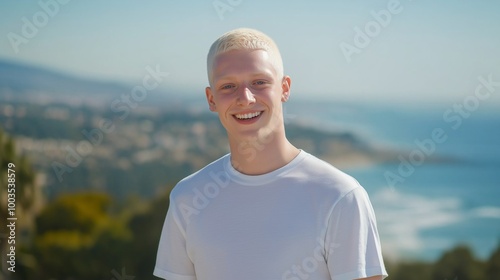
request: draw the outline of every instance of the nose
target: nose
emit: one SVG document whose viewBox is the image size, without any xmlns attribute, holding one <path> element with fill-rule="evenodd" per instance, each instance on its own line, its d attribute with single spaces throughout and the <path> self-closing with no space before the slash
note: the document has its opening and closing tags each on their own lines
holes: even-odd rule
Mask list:
<svg viewBox="0 0 500 280">
<path fill-rule="evenodd" d="M 240 106 L 247 106 L 252 104 L 256 102 L 254 95 L 248 87 L 244 86 L 243 86 L 238 89 L 237 98 L 237 104 Z"/>
</svg>

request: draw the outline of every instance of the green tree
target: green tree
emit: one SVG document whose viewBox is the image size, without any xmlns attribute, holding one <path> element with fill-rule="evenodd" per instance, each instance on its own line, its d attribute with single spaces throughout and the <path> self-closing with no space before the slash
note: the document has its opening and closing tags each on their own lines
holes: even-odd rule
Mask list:
<svg viewBox="0 0 500 280">
<path fill-rule="evenodd" d="M 445 252 L 442 256 L 434 265 L 432 273 L 432 279 L 437 280 L 449 279 L 450 280 L 456 279 L 463 280 L 479 280 L 484 279 L 484 265 L 480 261 L 476 260 L 472 252 L 468 246 L 460 245 L 449 251 Z"/>
<path fill-rule="evenodd" d="M 165 217 L 169 205 L 168 192 L 151 201 L 152 202 L 146 211 L 139 212 L 130 219 L 128 224 L 133 236 L 128 253 L 128 260 L 126 266 L 128 275 L 135 275 L 137 279 L 145 280 L 150 279 L 159 279 L 152 275 L 155 264 L 159 240 Z"/>
<path fill-rule="evenodd" d="M 15 170 L 16 188 L 16 205 L 19 210 L 23 209 L 26 210 L 31 207 L 35 199 L 34 194 L 35 172 L 28 160 L 25 156 L 17 154 L 15 147 L 14 140 L 0 129 L 0 171 L 1 169 L 0 180 L 3 183 L 7 182 L 6 178 L 7 174 L 8 164 L 10 163 L 16 166 L 10 169 Z M 3 212 L 7 208 L 5 206 L 7 200 L 2 197 L 0 204 Z M 2 212 L 2 214 L 5 218 L 6 213 Z"/>
<path fill-rule="evenodd" d="M 124 220 L 110 210 L 114 203 L 109 195 L 101 193 L 78 193 L 62 195 L 45 207 L 36 219 L 36 233 L 33 244 L 32 252 L 36 263 L 34 269 L 26 269 L 23 273 L 23 279 L 112 279 L 111 270 L 119 271 L 124 262 L 124 255 L 129 245 L 131 235 L 127 228 Z"/>
<path fill-rule="evenodd" d="M 8 214 L 8 198 L 15 198 L 15 210 L 12 217 L 20 218 L 16 222 L 16 244 L 9 244 L 3 240 L 0 243 L 0 252 L 2 256 L 6 255 L 7 246 L 16 245 L 16 265 L 24 261 L 23 256 L 18 254 L 20 250 L 19 244 L 24 244 L 30 237 L 30 228 L 32 224 L 32 209 L 37 194 L 35 186 L 35 172 L 31 166 L 27 158 L 16 153 L 14 140 L 10 137 L 0 128 L 0 185 L 3 189 L 0 192 L 0 218 L 4 222 Z M 7 279 L 7 263 L 2 261 L 0 276 Z M 0 230 L 0 237 L 5 238 L 10 235 L 10 229 L 7 233 L 8 228 L 4 226 Z M 7 181 L 8 172 L 14 176 L 9 179 L 16 179 L 13 183 L 14 187 L 7 187 Z"/>
<path fill-rule="evenodd" d="M 500 279 L 500 241 L 496 249 L 492 254 L 487 262 L 485 274 L 486 274 L 486 279 Z"/>
<path fill-rule="evenodd" d="M 432 268 L 432 264 L 424 262 L 420 262 L 416 261 L 417 262 L 402 262 L 392 269 L 388 270 L 389 279 L 394 280 L 426 280 L 431 279 Z"/>
</svg>

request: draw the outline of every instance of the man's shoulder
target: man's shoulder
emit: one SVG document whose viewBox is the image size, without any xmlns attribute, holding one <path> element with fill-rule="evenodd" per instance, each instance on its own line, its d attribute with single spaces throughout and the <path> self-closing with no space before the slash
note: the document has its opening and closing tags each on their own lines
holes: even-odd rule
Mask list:
<svg viewBox="0 0 500 280">
<path fill-rule="evenodd" d="M 202 186 L 214 181 L 221 180 L 225 180 L 228 178 L 221 178 L 220 174 L 224 169 L 224 165 L 228 159 L 229 153 L 212 162 L 207 165 L 201 169 L 180 180 L 172 190 L 171 193 L 171 198 L 181 196 L 187 193 L 192 193 L 192 189 L 198 186 Z"/>
<path fill-rule="evenodd" d="M 357 180 L 350 175 L 340 170 L 331 164 L 311 154 L 306 154 L 305 158 L 299 168 L 298 172 L 309 182 L 314 184 L 315 186 L 332 191 L 338 191 L 342 193 L 346 193 L 356 188 L 361 187 Z"/>
</svg>

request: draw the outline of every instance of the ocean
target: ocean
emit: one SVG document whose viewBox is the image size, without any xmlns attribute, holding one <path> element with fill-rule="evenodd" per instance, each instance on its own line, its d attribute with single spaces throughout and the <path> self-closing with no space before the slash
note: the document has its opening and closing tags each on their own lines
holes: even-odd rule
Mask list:
<svg viewBox="0 0 500 280">
<path fill-rule="evenodd" d="M 453 104 L 440 106 L 377 105 L 324 102 L 291 102 L 285 106 L 285 120 L 305 122 L 331 130 L 351 131 L 372 145 L 414 151 L 412 170 L 401 168 L 401 161 L 389 164 L 377 164 L 369 166 L 348 168 L 343 171 L 353 176 L 367 189 L 376 213 L 383 250 L 386 257 L 396 259 L 413 259 L 433 261 L 440 257 L 443 252 L 459 244 L 467 244 L 478 258 L 486 259 L 500 243 L 500 109 L 485 105 L 474 110 L 458 112 L 454 109 Z M 415 141 L 428 143 L 427 150 L 423 150 Z M 389 173 L 399 176 L 397 181 L 388 180 Z M 439 137 L 432 138 L 435 129 L 441 133 Z"/>
</svg>

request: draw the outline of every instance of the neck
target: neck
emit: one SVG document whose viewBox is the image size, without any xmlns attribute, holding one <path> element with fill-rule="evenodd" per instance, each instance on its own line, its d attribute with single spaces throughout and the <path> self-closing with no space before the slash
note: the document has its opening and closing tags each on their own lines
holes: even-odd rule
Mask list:
<svg viewBox="0 0 500 280">
<path fill-rule="evenodd" d="M 283 130 L 275 132 L 264 137 L 248 137 L 244 139 L 235 139 L 230 137 L 229 141 L 231 153 L 231 162 L 233 167 L 241 173 L 249 175 L 260 175 L 268 173 L 284 166 L 294 159 L 298 155 L 299 151 L 296 147 L 291 144 L 286 137 L 283 128 Z"/>
</svg>

